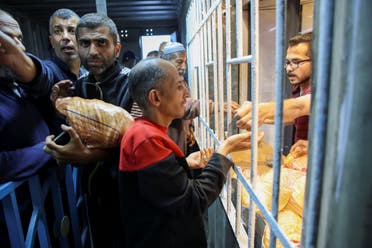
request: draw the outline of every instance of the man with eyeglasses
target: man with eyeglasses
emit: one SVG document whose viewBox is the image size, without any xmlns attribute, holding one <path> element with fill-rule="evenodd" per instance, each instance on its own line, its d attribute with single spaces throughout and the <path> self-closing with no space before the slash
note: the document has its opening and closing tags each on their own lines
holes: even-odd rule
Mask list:
<svg viewBox="0 0 372 248">
<path fill-rule="evenodd" d="M 61 128 L 70 135 L 70 142 L 63 146 L 58 145 L 52 140 L 55 136 L 47 136 L 44 150 L 54 156 L 55 159 L 61 163 L 70 163 L 81 165 L 80 169 L 81 175 L 80 180 L 87 199 L 89 218 L 94 247 L 123 247 L 123 242 L 119 213 L 118 185 L 117 180 L 119 157 L 119 147 L 111 149 L 97 149 L 87 148 L 72 127 L 64 126 Z M 53 99 L 69 95 L 77 96 L 88 99 L 98 99 L 121 107 L 130 112 L 132 105 L 132 101 L 127 89 L 128 85 L 127 80 L 130 71 L 127 67 L 122 69 L 117 59 L 121 47 L 116 25 L 111 19 L 106 16 L 96 13 L 92 13 L 82 16 L 77 25 L 76 34 L 79 55 L 82 63 L 90 73 L 82 77 L 73 85 L 68 80 L 60 82 L 53 87 Z"/>
<path fill-rule="evenodd" d="M 284 100 L 283 113 L 283 118 L 284 124 L 289 125 L 293 124 L 295 127 L 295 133 L 294 142 L 304 144 L 303 140 L 308 140 L 308 128 L 311 99 L 311 84 L 312 62 L 312 33 L 307 33 L 292 37 L 289 41 L 284 68 L 288 77 L 289 81 L 293 87 L 292 94 L 292 99 Z M 234 112 L 238 128 L 249 129 L 251 128 L 252 115 L 251 102 L 245 102 L 241 107 Z M 258 124 L 274 124 L 275 102 L 259 103 L 259 116 Z M 297 146 L 296 144 L 291 148 L 293 149 Z"/>
</svg>

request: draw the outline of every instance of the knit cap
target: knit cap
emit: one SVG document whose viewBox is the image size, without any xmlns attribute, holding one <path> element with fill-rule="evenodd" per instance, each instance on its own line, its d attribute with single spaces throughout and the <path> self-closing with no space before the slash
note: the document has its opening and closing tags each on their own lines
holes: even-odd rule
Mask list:
<svg viewBox="0 0 372 248">
<path fill-rule="evenodd" d="M 168 42 L 163 51 L 163 55 L 174 54 L 172 53 L 182 52 L 186 52 L 186 50 L 184 46 L 180 43 L 176 42 Z"/>
</svg>

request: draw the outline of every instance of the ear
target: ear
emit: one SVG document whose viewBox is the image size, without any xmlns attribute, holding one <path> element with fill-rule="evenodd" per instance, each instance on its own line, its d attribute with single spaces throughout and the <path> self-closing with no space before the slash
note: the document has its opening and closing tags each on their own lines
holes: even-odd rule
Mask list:
<svg viewBox="0 0 372 248">
<path fill-rule="evenodd" d="M 160 98 L 159 91 L 155 89 L 152 89 L 148 94 L 148 96 L 149 102 L 151 106 L 155 106 L 156 107 L 160 105 Z"/>
<path fill-rule="evenodd" d="M 118 42 L 116 43 L 115 44 L 115 57 L 118 58 L 120 54 L 121 46 L 122 45 Z"/>
</svg>

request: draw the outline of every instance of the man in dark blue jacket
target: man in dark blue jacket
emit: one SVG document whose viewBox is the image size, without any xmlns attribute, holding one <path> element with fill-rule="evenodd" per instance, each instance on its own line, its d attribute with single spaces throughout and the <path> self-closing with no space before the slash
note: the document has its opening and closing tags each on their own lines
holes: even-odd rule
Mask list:
<svg viewBox="0 0 372 248">
<path fill-rule="evenodd" d="M 44 140 L 46 135 L 49 135 L 50 131 L 40 111 L 35 104 L 36 98 L 32 93 L 21 88 L 14 82 L 17 72 L 13 71 L 11 65 L 13 61 L 12 53 L 8 53 L 8 48 L 5 44 L 12 42 L 15 47 L 24 54 L 25 48 L 22 43 L 22 33 L 16 20 L 4 11 L 0 10 L 0 89 L 0 183 L 12 180 L 17 180 L 25 178 L 36 173 L 42 167 L 52 160 L 51 156 L 43 152 Z"/>
<path fill-rule="evenodd" d="M 50 34 L 49 38 L 54 52 L 51 60 L 41 60 L 35 56 L 21 52 L 9 42 L 8 46 L 7 53 L 12 56 L 12 70 L 14 71 L 17 81 L 20 86 L 33 94 L 38 96 L 37 104 L 42 112 L 44 117 L 48 123 L 52 133 L 57 134 L 61 131 L 60 126 L 64 121 L 56 115 L 55 109 L 49 99 L 53 85 L 62 80 L 70 80 L 71 84 L 87 72 L 80 67 L 80 58 L 78 54 L 75 33 L 76 27 L 79 17 L 76 13 L 68 9 L 59 9 L 54 12 L 50 18 L 49 29 Z"/>
<path fill-rule="evenodd" d="M 36 74 L 32 75 L 32 81 L 22 81 L 21 86 L 36 93 L 42 97 L 38 104 L 43 111 L 45 117 L 50 127 L 53 134 L 58 134 L 61 130 L 60 125 L 64 123 L 63 119 L 59 118 L 56 113 L 54 108 L 49 99 L 52 86 L 62 80 L 70 80 L 71 84 L 84 74 L 86 74 L 86 70 L 80 67 L 81 63 L 78 53 L 77 44 L 75 34 L 76 27 L 79 17 L 76 13 L 69 9 L 57 9 L 51 16 L 49 22 L 50 43 L 53 49 L 51 60 L 41 60 L 34 56 L 29 55 L 37 69 Z"/>
</svg>

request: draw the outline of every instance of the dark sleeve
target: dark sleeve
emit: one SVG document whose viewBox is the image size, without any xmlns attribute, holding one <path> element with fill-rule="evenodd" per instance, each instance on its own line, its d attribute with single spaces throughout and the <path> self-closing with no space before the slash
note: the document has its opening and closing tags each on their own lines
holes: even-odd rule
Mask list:
<svg viewBox="0 0 372 248">
<path fill-rule="evenodd" d="M 185 113 L 183 118 L 184 120 L 188 120 L 193 119 L 199 116 L 200 114 L 200 102 L 201 101 L 190 98 L 187 98 L 185 105 Z"/>
<path fill-rule="evenodd" d="M 13 151 L 0 151 L 0 183 L 4 183 L 10 181 L 20 180 L 36 174 L 39 169 L 43 167 L 46 163 L 52 159 L 51 156 L 43 151 L 44 142 L 42 142 L 33 146 L 15 150 Z"/>
<path fill-rule="evenodd" d="M 35 96 L 49 96 L 52 87 L 55 81 L 57 80 L 54 72 L 55 68 L 53 68 L 52 64 L 47 62 L 48 61 L 43 61 L 31 54 L 28 54 L 29 56 L 33 61 L 37 69 L 37 74 L 35 78 L 30 82 L 25 83 L 19 82 L 17 82 L 21 87 L 25 89 L 30 93 Z"/>
<path fill-rule="evenodd" d="M 225 182 L 227 172 L 232 164 L 227 158 L 219 154 L 214 153 L 207 165 L 202 172 L 197 178 L 193 179 L 188 178 L 187 174 L 173 154 L 153 165 L 142 170 L 138 171 L 138 181 L 141 197 L 156 207 L 159 207 L 166 211 L 170 214 L 175 215 L 188 213 L 192 214 L 204 212 L 208 207 L 218 196 Z M 183 158 L 185 164 L 186 162 Z"/>
</svg>

